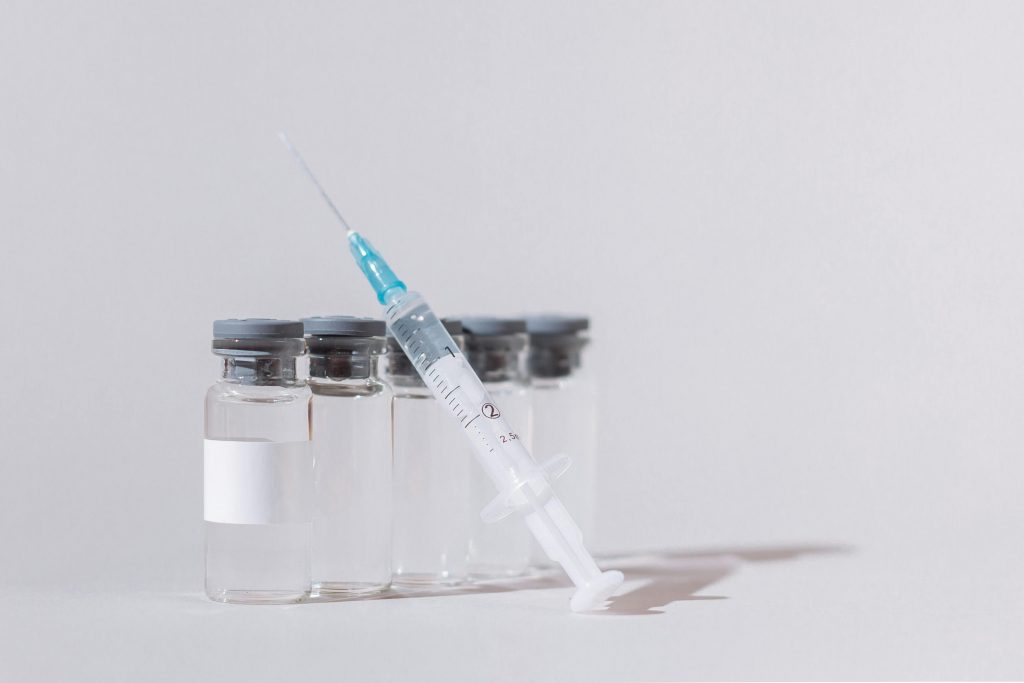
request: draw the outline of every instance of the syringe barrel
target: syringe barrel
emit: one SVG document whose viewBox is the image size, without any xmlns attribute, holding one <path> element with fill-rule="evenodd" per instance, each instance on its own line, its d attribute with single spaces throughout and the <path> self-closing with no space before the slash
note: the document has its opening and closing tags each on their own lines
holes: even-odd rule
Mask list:
<svg viewBox="0 0 1024 683">
<path fill-rule="evenodd" d="M 518 434 L 507 421 L 440 321 L 418 293 L 393 289 L 384 292 L 385 318 L 391 332 L 437 400 L 448 410 L 470 440 L 475 455 L 497 488 L 498 496 L 485 510 L 485 519 L 498 518 L 505 512 L 519 511 L 537 540 L 551 558 L 562 566 L 577 587 L 569 605 L 575 612 L 597 608 L 623 581 L 622 573 L 615 571 L 601 572 L 585 547 L 578 527 L 552 490 L 543 470 L 531 457 Z"/>
<path fill-rule="evenodd" d="M 550 496 L 549 488 L 541 470 L 533 460 L 513 426 L 506 419 L 443 325 L 420 295 L 415 292 L 400 292 L 385 305 L 385 318 L 392 334 L 435 397 L 460 425 L 471 442 L 476 457 L 500 492 L 516 492 L 528 483 L 535 496 Z M 512 495 L 509 503 L 525 502 Z"/>
</svg>

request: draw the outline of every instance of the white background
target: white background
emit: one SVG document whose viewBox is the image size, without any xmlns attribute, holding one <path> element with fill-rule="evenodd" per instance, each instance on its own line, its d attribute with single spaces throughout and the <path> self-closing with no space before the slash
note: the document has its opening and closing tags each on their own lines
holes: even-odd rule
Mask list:
<svg viewBox="0 0 1024 683">
<path fill-rule="evenodd" d="M 563 3 L 7 3 L 0 18 L 0 311 L 3 321 L 2 457 L 0 461 L 0 679 L 93 678 L 298 680 L 332 673 L 348 680 L 397 677 L 511 680 L 593 678 L 1024 677 L 1024 507 L 1022 503 L 1024 142 L 1024 5 L 1013 3 Z M 242 608 L 210 604 L 202 597 L 201 452 L 203 391 L 218 373 L 208 342 L 213 318 L 378 312 L 329 215 L 274 135 L 287 129 L 348 217 L 443 314 L 581 311 L 594 317 L 591 364 L 603 383 L 598 550 L 624 555 L 628 592 L 605 617 L 573 617 L 564 609 L 569 590 L 528 582 L 529 590 L 288 608 Z"/>
</svg>

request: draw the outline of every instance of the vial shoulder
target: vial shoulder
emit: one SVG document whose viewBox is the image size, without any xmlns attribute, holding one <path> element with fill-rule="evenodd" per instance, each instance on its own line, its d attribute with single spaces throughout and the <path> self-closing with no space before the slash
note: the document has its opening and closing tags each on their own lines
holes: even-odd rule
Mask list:
<svg viewBox="0 0 1024 683">
<path fill-rule="evenodd" d="M 303 382 L 284 386 L 276 385 L 249 385 L 232 382 L 220 381 L 210 386 L 206 394 L 206 403 L 276 404 L 292 404 L 298 402 L 308 402 L 312 394 L 309 387 Z"/>
<path fill-rule="evenodd" d="M 337 381 L 310 379 L 309 384 L 313 397 L 355 398 L 369 400 L 379 399 L 389 401 L 393 394 L 391 386 L 382 380 L 374 378 L 364 380 L 350 381 Z"/>
<path fill-rule="evenodd" d="M 420 400 L 427 399 L 434 400 L 434 396 L 421 381 L 417 383 L 393 384 L 391 388 L 392 394 L 395 399 L 409 399 Z"/>
<path fill-rule="evenodd" d="M 496 397 L 507 396 L 517 397 L 522 396 L 524 397 L 528 395 L 529 386 L 524 380 L 512 380 L 496 382 L 484 382 L 484 386 L 491 395 Z"/>
</svg>

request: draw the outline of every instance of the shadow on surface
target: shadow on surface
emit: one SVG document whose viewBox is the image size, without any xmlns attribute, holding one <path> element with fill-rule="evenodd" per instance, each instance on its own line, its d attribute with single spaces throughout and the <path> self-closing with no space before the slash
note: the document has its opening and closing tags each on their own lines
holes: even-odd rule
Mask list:
<svg viewBox="0 0 1024 683">
<path fill-rule="evenodd" d="M 638 580 L 644 581 L 639 587 L 612 597 L 606 610 L 593 613 L 597 615 L 651 615 L 664 613 L 664 607 L 679 601 L 722 600 L 725 596 L 696 594 L 731 574 L 744 564 L 792 560 L 808 555 L 837 554 L 851 552 L 851 547 L 827 544 L 802 545 L 707 549 L 703 550 L 666 550 L 603 558 L 602 568 L 621 570 L 625 574 L 627 585 Z"/>
<path fill-rule="evenodd" d="M 803 545 L 734 547 L 702 549 L 670 549 L 600 557 L 601 568 L 621 570 L 626 576 L 625 592 L 612 597 L 606 610 L 592 613 L 596 615 L 652 615 L 664 613 L 664 608 L 675 602 L 723 600 L 725 596 L 697 594 L 701 591 L 731 574 L 744 564 L 795 560 L 805 556 L 849 553 L 853 548 L 832 544 L 807 544 Z M 559 572 L 552 570 L 537 575 L 509 580 L 451 586 L 400 587 L 370 599 L 386 600 L 457 595 L 473 595 L 556 588 L 568 588 L 573 585 Z"/>
</svg>

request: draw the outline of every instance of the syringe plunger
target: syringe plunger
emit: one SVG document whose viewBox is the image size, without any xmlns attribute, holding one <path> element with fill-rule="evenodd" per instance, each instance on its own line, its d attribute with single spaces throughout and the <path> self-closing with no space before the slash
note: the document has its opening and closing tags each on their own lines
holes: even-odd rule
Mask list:
<svg viewBox="0 0 1024 683">
<path fill-rule="evenodd" d="M 560 564 L 577 588 L 570 602 L 572 611 L 588 611 L 601 607 L 607 598 L 622 584 L 624 577 L 620 571 L 601 571 L 583 544 L 582 535 L 578 527 L 560 500 L 553 495 L 541 506 L 526 515 L 525 520 L 532 533 L 551 560 Z"/>
</svg>

